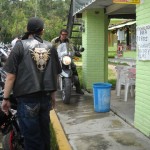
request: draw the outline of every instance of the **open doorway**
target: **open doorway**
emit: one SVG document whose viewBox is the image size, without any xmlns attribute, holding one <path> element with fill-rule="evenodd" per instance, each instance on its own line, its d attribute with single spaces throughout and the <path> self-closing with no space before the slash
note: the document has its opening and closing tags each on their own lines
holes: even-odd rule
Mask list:
<svg viewBox="0 0 150 150">
<path fill-rule="evenodd" d="M 117 92 L 116 83 L 119 79 L 118 80 L 118 75 L 117 66 L 124 66 L 136 68 L 136 47 L 135 43 L 136 31 L 136 21 L 132 19 L 112 19 L 110 22 L 108 30 L 108 80 L 113 84 L 111 96 L 111 107 L 112 111 L 113 111 L 123 119 L 132 125 L 134 124 L 134 120 L 135 102 L 135 98 L 132 92 L 132 97 L 130 93 L 131 92 L 131 88 L 129 88 L 128 93 L 127 101 L 124 100 L 125 92 L 125 86 L 122 86 L 120 96 L 118 96 Z"/>
</svg>

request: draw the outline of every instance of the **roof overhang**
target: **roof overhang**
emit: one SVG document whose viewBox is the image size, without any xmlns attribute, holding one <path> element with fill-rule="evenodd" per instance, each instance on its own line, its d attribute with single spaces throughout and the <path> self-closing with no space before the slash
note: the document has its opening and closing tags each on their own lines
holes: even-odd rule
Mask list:
<svg viewBox="0 0 150 150">
<path fill-rule="evenodd" d="M 119 17 L 120 19 L 122 14 L 122 18 L 124 18 L 129 17 L 127 18 L 135 19 L 134 16 L 135 18 L 136 5 L 132 4 L 116 4 L 111 1 L 113 0 L 73 0 L 73 15 L 75 15 L 79 13 L 81 13 L 85 10 L 90 9 L 103 8 L 105 9 L 105 13 L 109 16 L 111 16 L 113 19 L 113 16 L 121 16 Z"/>
<path fill-rule="evenodd" d="M 125 26 L 130 26 L 137 23 L 135 22 L 137 21 L 131 21 L 124 23 L 110 27 L 109 26 L 108 30 L 112 30 L 124 27 Z"/>
</svg>

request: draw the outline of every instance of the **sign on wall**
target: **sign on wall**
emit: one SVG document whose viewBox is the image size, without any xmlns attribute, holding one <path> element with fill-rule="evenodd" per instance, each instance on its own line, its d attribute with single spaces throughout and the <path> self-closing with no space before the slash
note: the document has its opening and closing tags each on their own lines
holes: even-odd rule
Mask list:
<svg viewBox="0 0 150 150">
<path fill-rule="evenodd" d="M 142 0 L 113 0 L 113 3 L 126 4 L 140 4 L 140 1 Z"/>
<path fill-rule="evenodd" d="M 145 25 L 141 26 L 138 26 L 136 29 L 136 39 L 137 45 L 138 55 L 138 59 L 141 60 L 150 60 L 150 25 Z"/>
</svg>

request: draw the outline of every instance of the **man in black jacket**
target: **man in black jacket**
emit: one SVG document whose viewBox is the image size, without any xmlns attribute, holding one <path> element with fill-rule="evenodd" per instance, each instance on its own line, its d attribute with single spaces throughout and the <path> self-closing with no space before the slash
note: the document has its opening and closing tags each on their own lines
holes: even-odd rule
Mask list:
<svg viewBox="0 0 150 150">
<path fill-rule="evenodd" d="M 5 65 L 4 69 L 7 73 L 7 75 L 4 90 L 4 96 L 2 104 L 2 110 L 7 114 L 10 107 L 9 97 L 12 89 L 13 93 L 16 98 L 18 103 L 17 108 L 18 118 L 22 133 L 24 137 L 25 150 L 50 150 L 50 136 L 49 121 L 50 123 L 49 114 L 50 108 L 52 107 L 50 103 L 55 104 L 55 99 L 54 94 L 57 88 L 57 75 L 61 72 L 61 68 L 58 57 L 57 52 L 53 47 L 52 49 L 52 44 L 42 39 L 41 36 L 44 30 L 44 23 L 41 19 L 33 17 L 29 20 L 27 26 L 27 31 L 22 38 L 22 40 L 18 40 L 15 45 Z"/>
</svg>

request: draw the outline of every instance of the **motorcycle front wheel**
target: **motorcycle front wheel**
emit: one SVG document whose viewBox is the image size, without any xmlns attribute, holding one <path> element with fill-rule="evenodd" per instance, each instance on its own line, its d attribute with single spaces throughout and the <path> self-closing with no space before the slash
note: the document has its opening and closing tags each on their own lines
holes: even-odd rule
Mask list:
<svg viewBox="0 0 150 150">
<path fill-rule="evenodd" d="M 72 81 L 71 78 L 64 78 L 63 81 L 63 86 L 62 93 L 62 97 L 63 103 L 68 104 L 70 103 L 71 93 L 72 85 L 71 87 L 72 83 L 71 85 Z"/>
</svg>

